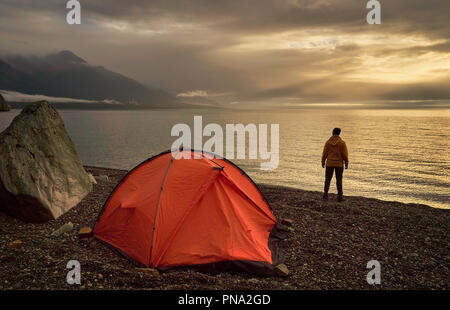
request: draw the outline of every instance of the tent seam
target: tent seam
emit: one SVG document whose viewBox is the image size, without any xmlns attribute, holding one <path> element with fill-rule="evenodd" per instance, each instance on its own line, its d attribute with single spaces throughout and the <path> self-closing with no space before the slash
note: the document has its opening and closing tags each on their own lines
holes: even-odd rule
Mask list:
<svg viewBox="0 0 450 310">
<path fill-rule="evenodd" d="M 217 177 L 221 174 L 219 173 L 215 174 L 211 174 L 207 182 L 204 183 L 199 190 L 196 196 L 191 202 L 188 209 L 185 212 L 183 216 L 177 224 L 175 228 L 172 233 L 172 235 L 167 242 L 167 244 L 158 258 L 157 263 L 159 263 L 167 251 L 174 239 L 180 228 L 183 224 L 185 221 L 187 217 L 198 202 L 202 199 L 206 192 L 210 187 L 217 179 Z"/>
<path fill-rule="evenodd" d="M 154 221 L 152 231 L 152 235 L 150 248 L 149 261 L 149 266 L 152 266 L 152 253 L 154 242 L 155 231 L 157 218 L 159 208 L 160 200 L 161 197 L 168 172 L 174 160 L 175 155 L 174 157 L 173 155 L 169 163 L 162 181 L 160 192 L 158 196 L 158 199 L 155 212 Z M 178 155 L 178 150 L 177 153 Z"/>
</svg>

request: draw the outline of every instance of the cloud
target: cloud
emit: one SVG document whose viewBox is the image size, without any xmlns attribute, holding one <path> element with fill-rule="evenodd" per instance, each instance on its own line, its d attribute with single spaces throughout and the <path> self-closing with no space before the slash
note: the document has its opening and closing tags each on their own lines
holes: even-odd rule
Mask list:
<svg viewBox="0 0 450 310">
<path fill-rule="evenodd" d="M 54 102 L 63 103 L 97 103 L 98 101 L 71 98 L 55 97 L 37 94 L 35 95 L 26 94 L 14 91 L 0 90 L 1 95 L 2 94 L 6 101 L 13 102 L 33 102 L 43 100 Z M 109 103 L 111 102 L 106 102 Z"/>
<path fill-rule="evenodd" d="M 4 90 L 0 90 L 0 92 L 4 98 L 8 102 L 18 102 L 22 103 L 27 102 L 34 102 L 43 100 L 56 103 L 82 103 L 97 104 L 101 103 L 113 105 L 124 105 L 124 103 L 116 100 L 109 99 L 101 100 L 102 101 L 96 100 L 91 100 L 71 98 L 59 97 L 55 97 L 37 94 L 32 95 L 14 91 Z M 129 104 L 134 104 L 132 103 L 126 103 Z"/>
<path fill-rule="evenodd" d="M 450 27 L 448 19 L 450 1 L 434 0 L 399 0 L 381 1 L 382 25 L 367 25 L 366 20 L 366 1 L 358 0 L 173 0 L 138 0 L 118 1 L 108 0 L 82 1 L 82 24 L 76 27 L 65 24 L 65 3 L 56 0 L 42 1 L 27 1 L 5 0 L 0 3 L 0 30 L 3 53 L 35 53 L 40 54 L 62 50 L 71 50 L 91 64 L 104 66 L 150 85 L 167 89 L 184 98 L 191 96 L 204 97 L 214 94 L 228 94 L 220 100 L 236 101 L 291 100 L 309 101 L 338 100 L 401 99 L 416 96 L 421 98 L 450 99 L 448 87 L 450 64 Z"/>
<path fill-rule="evenodd" d="M 193 90 L 189 91 L 177 94 L 177 97 L 182 98 L 201 97 L 219 97 L 228 96 L 232 94 L 230 93 L 219 93 L 202 90 Z"/>
<path fill-rule="evenodd" d="M 182 93 L 177 94 L 177 97 L 182 97 L 180 98 L 186 97 L 184 98 L 197 97 L 207 97 L 209 96 L 207 92 L 202 90 L 197 90 L 193 91 L 190 91 Z"/>
</svg>

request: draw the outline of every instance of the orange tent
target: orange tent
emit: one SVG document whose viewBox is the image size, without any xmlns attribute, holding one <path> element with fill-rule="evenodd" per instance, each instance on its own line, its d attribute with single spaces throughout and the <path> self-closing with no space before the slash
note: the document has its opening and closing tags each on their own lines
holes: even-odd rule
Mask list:
<svg viewBox="0 0 450 310">
<path fill-rule="evenodd" d="M 276 220 L 268 204 L 255 184 L 242 170 L 226 159 L 214 157 L 211 153 L 189 150 L 181 150 L 174 156 L 168 150 L 145 161 L 129 172 L 116 187 L 107 200 L 98 217 L 94 232 L 94 236 L 137 264 L 162 270 L 177 267 L 195 267 L 205 270 L 220 270 L 237 271 L 270 275 L 274 273 L 274 267 L 278 262 L 278 242 L 284 235 L 278 228 Z"/>
</svg>

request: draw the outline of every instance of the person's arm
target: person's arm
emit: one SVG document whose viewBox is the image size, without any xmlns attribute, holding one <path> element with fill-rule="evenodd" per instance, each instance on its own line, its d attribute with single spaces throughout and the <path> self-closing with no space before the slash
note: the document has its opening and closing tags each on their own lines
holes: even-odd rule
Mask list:
<svg viewBox="0 0 450 310">
<path fill-rule="evenodd" d="M 328 150 L 328 145 L 329 144 L 325 143 L 322 155 L 322 165 L 323 169 L 325 166 L 325 162 L 327 158 Z"/>
<path fill-rule="evenodd" d="M 348 169 L 349 160 L 348 157 L 348 151 L 345 141 L 343 144 L 342 152 L 342 156 L 344 160 L 345 168 Z"/>
</svg>

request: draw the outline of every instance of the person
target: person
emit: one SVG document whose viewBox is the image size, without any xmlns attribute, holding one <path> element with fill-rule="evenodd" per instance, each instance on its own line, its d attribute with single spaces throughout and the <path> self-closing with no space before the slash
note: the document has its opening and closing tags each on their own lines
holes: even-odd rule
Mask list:
<svg viewBox="0 0 450 310">
<path fill-rule="evenodd" d="M 339 128 L 333 128 L 332 136 L 325 144 L 322 155 L 322 167 L 326 168 L 325 173 L 325 177 L 324 192 L 323 199 L 326 200 L 328 199 L 328 193 L 330 185 L 331 180 L 335 171 L 336 177 L 336 183 L 338 194 L 338 202 L 343 201 L 343 192 L 342 183 L 344 166 L 345 164 L 345 169 L 348 169 L 349 160 L 348 159 L 348 152 L 346 144 L 340 137 L 341 129 Z"/>
</svg>

